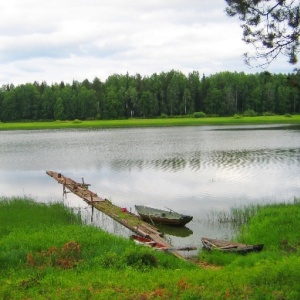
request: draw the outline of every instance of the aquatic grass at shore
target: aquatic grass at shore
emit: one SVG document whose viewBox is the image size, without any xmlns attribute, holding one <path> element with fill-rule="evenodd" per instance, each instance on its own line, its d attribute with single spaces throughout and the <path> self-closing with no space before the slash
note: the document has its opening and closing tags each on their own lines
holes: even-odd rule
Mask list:
<svg viewBox="0 0 300 300">
<path fill-rule="evenodd" d="M 263 205 L 259 204 L 252 204 L 248 205 L 244 205 L 237 207 L 231 207 L 229 211 L 213 211 L 208 217 L 208 222 L 212 223 L 217 223 L 221 226 L 226 225 L 226 224 L 233 228 L 238 228 L 242 225 L 247 224 L 252 217 L 257 214 L 257 213 Z"/>
</svg>

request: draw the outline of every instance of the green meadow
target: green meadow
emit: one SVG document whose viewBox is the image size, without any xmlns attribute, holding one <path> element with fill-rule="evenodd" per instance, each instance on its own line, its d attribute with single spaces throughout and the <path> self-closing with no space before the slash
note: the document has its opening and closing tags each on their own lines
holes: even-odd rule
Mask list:
<svg viewBox="0 0 300 300">
<path fill-rule="evenodd" d="M 300 299 L 300 204 L 270 204 L 265 206 L 235 208 L 227 219 L 233 222 L 240 220 L 238 233 L 235 240 L 248 243 L 264 243 L 263 252 L 244 255 L 202 251 L 191 261 L 183 261 L 167 253 L 159 252 L 135 244 L 130 240 L 112 235 L 92 226 L 83 225 L 80 219 L 60 203 L 45 204 L 37 203 L 30 199 L 16 198 L 0 198 L 0 299 L 159 299 Z M 220 215 L 220 223 L 224 216 Z"/>
<path fill-rule="evenodd" d="M 23 122 L 8 123 L 0 122 L 0 130 L 20 130 L 51 129 L 80 128 L 111 128 L 134 127 L 152 127 L 175 126 L 186 126 L 221 125 L 228 125 L 275 124 L 300 124 L 300 115 L 287 115 L 281 116 L 277 115 L 271 116 L 260 116 L 248 117 L 237 115 L 230 117 L 206 117 L 202 118 L 188 117 L 167 118 L 145 119 L 134 119 L 112 120 L 97 120 L 87 121 L 75 120 L 65 121 L 55 120 L 57 121 Z"/>
</svg>

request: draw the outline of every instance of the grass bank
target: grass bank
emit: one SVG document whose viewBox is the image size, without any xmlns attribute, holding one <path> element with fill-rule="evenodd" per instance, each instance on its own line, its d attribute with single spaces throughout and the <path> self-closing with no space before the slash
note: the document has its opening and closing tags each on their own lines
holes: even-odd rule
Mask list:
<svg viewBox="0 0 300 300">
<path fill-rule="evenodd" d="M 137 119 L 115 120 L 103 120 L 83 121 L 79 120 L 67 121 L 39 122 L 26 122 L 6 123 L 0 122 L 0 130 L 24 130 L 47 129 L 85 128 L 111 128 L 134 127 L 152 127 L 175 126 L 193 126 L 216 125 L 236 125 L 259 124 L 300 124 L 300 115 L 295 115 L 291 116 L 268 116 L 246 117 L 221 117 L 199 118 L 177 118 Z"/>
<path fill-rule="evenodd" d="M 260 207 L 237 238 L 245 242 L 262 242 L 266 245 L 264 251 L 245 256 L 217 253 L 200 253 L 199 257 L 204 267 L 182 261 L 168 254 L 155 252 L 137 245 L 125 239 L 111 235 L 91 226 L 83 225 L 80 220 L 60 204 L 39 204 L 27 199 L 1 199 L 0 204 L 0 299 L 300 299 L 300 287 L 298 281 L 300 274 L 299 232 L 300 228 L 300 206 L 283 204 Z M 208 267 L 203 262 L 213 263 L 216 267 Z"/>
</svg>

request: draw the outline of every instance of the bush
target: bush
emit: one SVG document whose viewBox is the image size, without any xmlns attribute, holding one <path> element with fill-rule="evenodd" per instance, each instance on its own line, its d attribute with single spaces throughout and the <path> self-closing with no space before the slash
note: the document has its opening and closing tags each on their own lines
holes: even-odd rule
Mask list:
<svg viewBox="0 0 300 300">
<path fill-rule="evenodd" d="M 276 115 L 276 114 L 270 111 L 266 111 L 268 112 L 264 112 L 263 115 L 264 116 L 272 116 Z"/>
<path fill-rule="evenodd" d="M 194 112 L 193 117 L 196 118 L 203 118 L 207 117 L 206 113 L 202 112 Z"/>
<path fill-rule="evenodd" d="M 117 267 L 120 265 L 120 256 L 118 254 L 114 253 L 108 253 L 102 258 L 100 263 L 102 267 L 106 268 Z"/>
<path fill-rule="evenodd" d="M 249 109 L 245 111 L 244 111 L 243 115 L 248 117 L 252 117 L 257 116 L 257 114 L 254 110 L 250 109 Z"/>
<path fill-rule="evenodd" d="M 141 247 L 137 247 L 133 248 L 130 248 L 121 255 L 119 255 L 113 252 L 107 253 L 104 257 L 100 259 L 100 263 L 101 267 L 106 268 L 115 268 L 122 269 L 125 267 L 131 267 L 137 269 L 141 269 L 158 267 L 158 259 L 152 252 L 152 248 L 149 252 L 149 249 Z"/>
<path fill-rule="evenodd" d="M 162 118 L 168 118 L 168 115 L 164 113 L 163 113 L 159 116 Z"/>
<path fill-rule="evenodd" d="M 242 116 L 238 114 L 234 114 L 233 118 L 236 119 L 241 119 L 242 117 Z"/>
<path fill-rule="evenodd" d="M 124 253 L 123 259 L 126 265 L 129 266 L 139 269 L 141 269 L 145 267 L 156 267 L 158 266 L 158 262 L 156 257 L 146 249 L 137 249 L 131 250 L 131 249 Z"/>
</svg>

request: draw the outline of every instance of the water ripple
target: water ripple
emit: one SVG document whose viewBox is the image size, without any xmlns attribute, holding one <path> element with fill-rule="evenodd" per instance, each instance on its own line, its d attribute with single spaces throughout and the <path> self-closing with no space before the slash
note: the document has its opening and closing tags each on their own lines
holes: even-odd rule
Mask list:
<svg viewBox="0 0 300 300">
<path fill-rule="evenodd" d="M 200 152 L 192 153 L 186 156 L 179 155 L 173 157 L 149 160 L 145 159 L 146 160 L 139 159 L 115 160 L 111 162 L 111 166 L 115 169 L 120 170 L 137 169 L 141 170 L 146 169 L 152 169 L 176 172 L 186 169 L 196 172 L 211 168 L 220 168 L 228 170 L 247 169 L 261 168 L 262 169 L 285 168 L 288 166 L 300 166 L 300 149 L 281 150 L 266 150 L 244 151 L 224 151 Z"/>
</svg>

